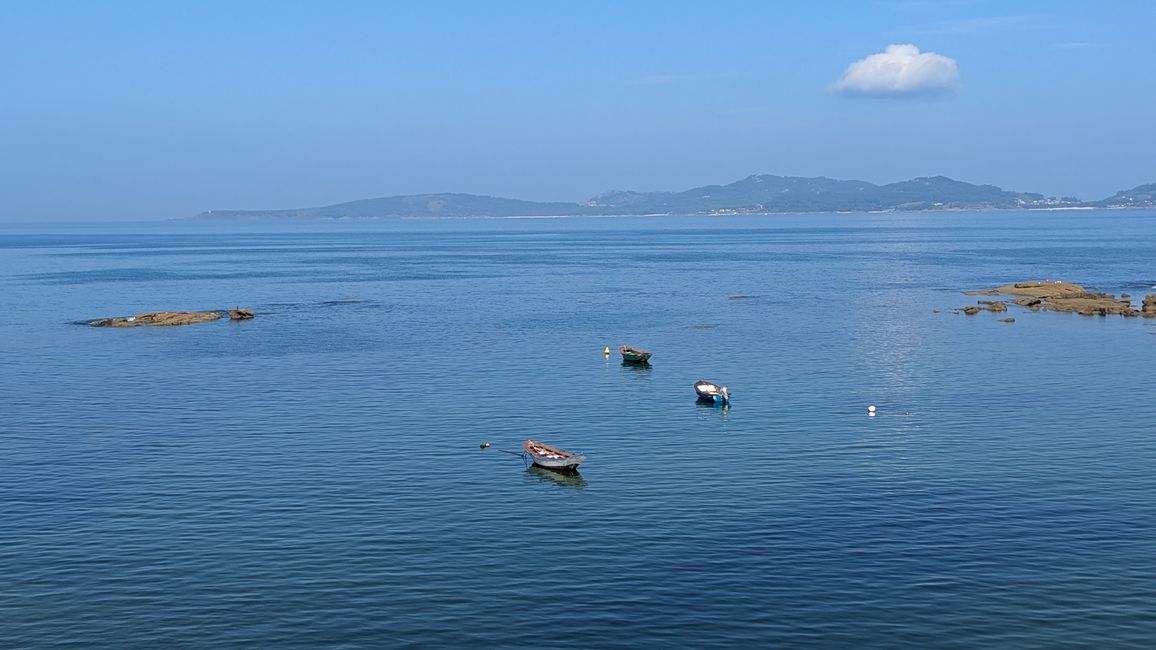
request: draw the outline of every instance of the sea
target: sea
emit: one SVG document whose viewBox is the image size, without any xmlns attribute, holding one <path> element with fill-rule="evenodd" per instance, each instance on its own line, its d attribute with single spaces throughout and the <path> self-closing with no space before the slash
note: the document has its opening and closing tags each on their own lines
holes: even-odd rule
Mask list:
<svg viewBox="0 0 1156 650">
<path fill-rule="evenodd" d="M 1061 279 L 1140 300 L 1156 290 L 1156 210 L 325 222 L 158 222 L 1 225 L 0 235 L 0 648 L 637 648 L 1152 648 L 1156 634 L 1156 320 L 1011 310 L 967 316 L 954 311 L 977 300 L 963 292 L 1024 280 Z M 93 328 L 85 321 L 152 310 L 208 310 L 252 308 L 256 318 L 165 328 Z M 540 470 L 517 455 L 528 438 L 587 455 L 577 476 Z M 729 387 L 730 408 L 697 403 L 691 385 L 701 378 Z M 650 366 L 622 365 L 616 349 L 623 343 L 653 352 Z"/>
</svg>

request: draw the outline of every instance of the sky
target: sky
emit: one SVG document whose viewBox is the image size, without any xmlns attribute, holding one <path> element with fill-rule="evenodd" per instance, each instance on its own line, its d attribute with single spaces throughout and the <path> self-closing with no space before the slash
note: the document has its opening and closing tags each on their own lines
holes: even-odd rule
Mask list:
<svg viewBox="0 0 1156 650">
<path fill-rule="evenodd" d="M 156 2 L 0 0 L 0 221 L 182 218 L 209 209 L 269 209 L 313 206 L 398 194 L 463 192 L 539 200 L 579 201 L 610 189 L 681 190 L 761 173 L 891 182 L 935 174 L 1016 190 L 1096 200 L 1156 178 L 1156 1 L 929 0 L 644 2 L 407 2 L 213 0 Z"/>
</svg>

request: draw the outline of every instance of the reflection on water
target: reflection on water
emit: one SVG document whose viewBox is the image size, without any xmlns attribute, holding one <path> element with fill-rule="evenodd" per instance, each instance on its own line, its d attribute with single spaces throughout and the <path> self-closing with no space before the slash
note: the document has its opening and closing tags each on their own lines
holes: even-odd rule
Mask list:
<svg viewBox="0 0 1156 650">
<path fill-rule="evenodd" d="M 698 396 L 696 399 L 696 404 L 701 407 L 708 408 L 718 407 L 722 410 L 726 410 L 730 408 L 730 401 L 717 401 L 714 399 L 707 397 Z"/>
<path fill-rule="evenodd" d="M 577 470 L 565 471 L 552 470 L 532 464 L 527 468 L 526 473 L 535 477 L 543 482 L 556 484 L 564 487 L 581 489 L 586 487 L 587 481 L 579 474 Z"/>
<path fill-rule="evenodd" d="M 644 374 L 648 373 L 652 370 L 652 366 L 648 363 L 635 363 L 624 361 L 620 364 L 625 372 Z"/>
<path fill-rule="evenodd" d="M 703 412 L 704 416 L 709 411 L 717 411 L 720 416 L 725 419 L 730 407 L 729 403 L 718 404 L 712 400 L 701 398 L 696 399 L 695 404 L 696 408 Z"/>
</svg>

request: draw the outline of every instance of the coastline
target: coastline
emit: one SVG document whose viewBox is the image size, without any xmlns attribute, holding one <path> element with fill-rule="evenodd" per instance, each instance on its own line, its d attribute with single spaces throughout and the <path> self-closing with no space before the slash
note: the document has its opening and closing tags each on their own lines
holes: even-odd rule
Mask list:
<svg viewBox="0 0 1156 650">
<path fill-rule="evenodd" d="M 817 216 L 852 215 L 912 215 L 988 213 L 1132 211 L 1156 211 L 1156 206 L 1116 206 L 1106 207 L 1084 206 L 1067 206 L 1063 207 L 969 208 L 941 208 L 910 210 L 895 209 L 854 211 L 755 211 L 632 213 L 600 214 L 482 215 L 442 216 L 426 215 L 404 215 L 347 217 L 341 216 L 297 217 L 263 216 L 241 217 L 207 217 L 202 215 L 164 219 L 164 221 L 183 222 L 361 222 L 394 221 L 490 220 L 531 220 L 588 218 L 597 219 L 683 217 L 690 218 L 738 217 Z"/>
</svg>

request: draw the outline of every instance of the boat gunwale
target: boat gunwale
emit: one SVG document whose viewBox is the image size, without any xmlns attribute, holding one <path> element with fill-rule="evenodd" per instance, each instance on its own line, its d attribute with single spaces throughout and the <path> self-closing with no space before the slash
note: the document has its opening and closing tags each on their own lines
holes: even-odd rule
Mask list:
<svg viewBox="0 0 1156 650">
<path fill-rule="evenodd" d="M 536 452 L 531 447 L 538 448 L 561 457 L 562 461 L 563 460 L 579 456 L 579 454 L 558 448 L 536 440 L 528 439 L 523 443 L 523 449 L 532 457 L 547 460 L 552 460 L 547 455 Z"/>
<path fill-rule="evenodd" d="M 699 380 L 695 382 L 694 387 L 696 391 L 708 390 L 712 393 L 721 393 L 724 386 L 705 380 Z"/>
</svg>

